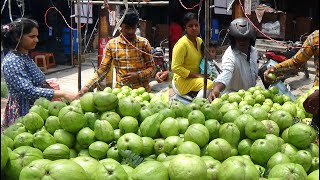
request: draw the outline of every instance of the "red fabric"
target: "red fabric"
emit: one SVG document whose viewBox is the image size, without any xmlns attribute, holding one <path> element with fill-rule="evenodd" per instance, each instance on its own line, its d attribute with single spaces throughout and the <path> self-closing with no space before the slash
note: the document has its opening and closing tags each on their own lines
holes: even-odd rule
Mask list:
<svg viewBox="0 0 320 180">
<path fill-rule="evenodd" d="M 172 50 L 175 44 L 182 36 L 183 31 L 181 26 L 177 23 L 173 22 L 171 22 L 169 28 L 169 34 L 170 32 L 169 37 L 170 44 L 169 51 L 169 60 L 171 63 L 172 55 Z"/>
<path fill-rule="evenodd" d="M 174 22 L 173 21 L 170 25 L 169 29 L 170 33 L 170 40 L 172 47 L 173 47 L 176 42 L 181 38 L 182 34 L 183 30 L 182 32 L 182 27 L 178 24 Z"/>
</svg>

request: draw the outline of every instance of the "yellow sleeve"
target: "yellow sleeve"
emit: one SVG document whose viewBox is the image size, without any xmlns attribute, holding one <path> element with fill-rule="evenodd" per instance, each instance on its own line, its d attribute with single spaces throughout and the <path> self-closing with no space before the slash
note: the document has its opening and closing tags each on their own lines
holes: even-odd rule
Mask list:
<svg viewBox="0 0 320 180">
<path fill-rule="evenodd" d="M 172 63 L 171 67 L 173 72 L 174 73 L 184 78 L 187 78 L 189 75 L 190 71 L 187 69 L 183 67 L 183 66 L 185 59 L 187 51 L 186 45 L 182 42 L 180 42 L 178 41 L 175 45 L 172 52 Z"/>
<path fill-rule="evenodd" d="M 274 65 L 275 71 L 276 74 L 288 71 L 295 69 L 299 67 L 303 64 L 307 62 L 314 54 L 315 38 L 315 32 L 311 34 L 308 37 L 305 41 L 301 49 L 291 58 L 281 63 Z"/>
<path fill-rule="evenodd" d="M 144 47 L 144 51 L 148 53 L 148 54 L 143 54 L 143 57 L 145 64 L 146 67 L 145 70 L 140 71 L 136 72 L 139 74 L 139 78 L 143 80 L 146 80 L 154 77 L 156 70 L 156 66 L 152 56 L 148 55 L 149 54 L 151 54 L 152 48 L 149 42 L 146 39 L 146 43 Z"/>
</svg>

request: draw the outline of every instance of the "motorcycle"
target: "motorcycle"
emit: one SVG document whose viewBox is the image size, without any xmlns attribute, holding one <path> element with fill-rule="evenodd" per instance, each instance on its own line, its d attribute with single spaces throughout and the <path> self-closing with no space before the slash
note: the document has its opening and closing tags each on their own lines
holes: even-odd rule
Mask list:
<svg viewBox="0 0 320 180">
<path fill-rule="evenodd" d="M 158 72 L 165 71 L 169 69 L 168 62 L 168 61 L 165 57 L 165 50 L 166 52 L 165 46 L 164 44 L 168 43 L 167 39 L 161 41 L 159 47 L 152 48 L 152 52 L 151 52 L 153 56 L 154 61 L 157 69 L 156 72 Z"/>
<path fill-rule="evenodd" d="M 262 80 L 263 84 L 266 89 L 272 84 L 270 83 L 265 81 L 264 78 L 264 72 L 270 67 L 280 63 L 289 59 L 295 55 L 299 50 L 299 48 L 294 48 L 297 47 L 301 47 L 302 45 L 301 41 L 299 41 L 295 43 L 289 42 L 291 43 L 293 48 L 287 48 L 283 53 L 282 51 L 268 50 L 263 55 L 262 59 L 264 59 L 264 63 L 259 69 L 258 74 Z M 306 80 L 307 79 L 309 78 L 309 73 L 307 67 L 307 62 L 300 67 L 293 71 L 291 71 L 287 73 L 280 77 L 279 78 L 280 81 L 284 82 L 284 80 L 290 77 L 297 76 L 299 72 L 304 72 Z"/>
</svg>

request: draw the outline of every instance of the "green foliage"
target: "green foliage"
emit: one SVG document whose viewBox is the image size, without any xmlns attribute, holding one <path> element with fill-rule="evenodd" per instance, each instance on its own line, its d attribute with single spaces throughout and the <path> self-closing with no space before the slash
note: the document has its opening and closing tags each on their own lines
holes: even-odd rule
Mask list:
<svg viewBox="0 0 320 180">
<path fill-rule="evenodd" d="M 136 154 L 130 150 L 121 150 L 124 155 L 123 156 L 122 164 L 127 164 L 132 167 L 134 168 L 136 167 L 143 162 L 144 158 Z"/>
<path fill-rule="evenodd" d="M 8 94 L 8 90 L 5 82 L 3 81 L 1 81 L 1 98 L 7 98 Z"/>
</svg>

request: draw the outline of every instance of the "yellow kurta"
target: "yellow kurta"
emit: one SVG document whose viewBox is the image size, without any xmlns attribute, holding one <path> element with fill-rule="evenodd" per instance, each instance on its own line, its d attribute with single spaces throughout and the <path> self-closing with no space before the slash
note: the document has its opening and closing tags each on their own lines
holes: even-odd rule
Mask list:
<svg viewBox="0 0 320 180">
<path fill-rule="evenodd" d="M 172 56 L 172 61 L 171 68 L 174 74 L 173 79 L 176 87 L 180 94 L 184 95 L 192 91 L 200 91 L 204 86 L 204 78 L 188 78 L 189 72 L 195 73 L 199 73 L 200 69 L 199 66 L 202 58 L 201 51 L 201 47 L 202 39 L 198 37 L 197 39 L 197 50 L 191 41 L 185 36 L 182 36 L 175 45 L 173 49 Z M 211 90 L 213 84 L 211 80 L 207 80 L 207 88 Z"/>
</svg>

